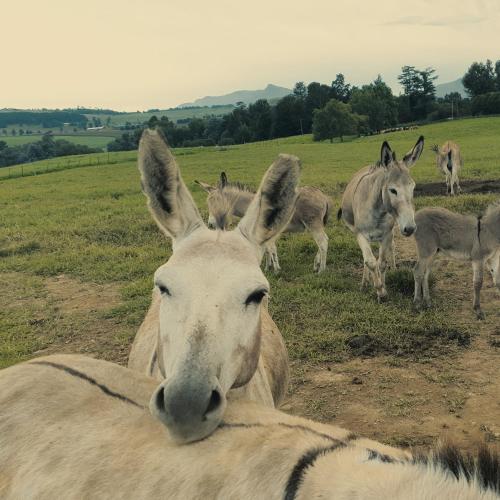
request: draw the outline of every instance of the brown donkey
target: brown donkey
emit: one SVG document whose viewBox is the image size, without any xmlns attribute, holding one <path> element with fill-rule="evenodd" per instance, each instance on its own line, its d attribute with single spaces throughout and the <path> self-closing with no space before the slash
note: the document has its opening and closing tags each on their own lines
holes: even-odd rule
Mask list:
<svg viewBox="0 0 500 500">
<path fill-rule="evenodd" d="M 314 260 L 314 271 L 321 272 L 326 269 L 326 265 L 328 246 L 328 238 L 325 229 L 330 212 L 331 199 L 318 188 L 306 186 L 299 188 L 296 205 L 290 222 L 283 232 L 299 232 L 310 231 L 318 247 L 318 251 Z M 232 216 L 243 217 L 255 194 L 252 190 L 242 184 L 228 182 L 227 175 L 222 171 L 217 187 L 200 181 L 194 181 L 208 193 L 207 201 L 209 212 L 209 227 L 224 229 L 230 225 Z M 266 268 L 272 267 L 275 272 L 280 270 L 279 262 L 275 239 L 266 245 Z"/>
<path fill-rule="evenodd" d="M 437 167 L 445 176 L 447 189 L 447 193 L 451 195 L 455 194 L 454 186 L 456 185 L 456 191 L 458 194 L 461 190 L 459 182 L 459 177 L 458 175 L 462 167 L 462 160 L 459 146 L 452 141 L 447 141 L 439 148 L 437 144 L 431 148 L 436 154 L 436 159 Z"/>
</svg>

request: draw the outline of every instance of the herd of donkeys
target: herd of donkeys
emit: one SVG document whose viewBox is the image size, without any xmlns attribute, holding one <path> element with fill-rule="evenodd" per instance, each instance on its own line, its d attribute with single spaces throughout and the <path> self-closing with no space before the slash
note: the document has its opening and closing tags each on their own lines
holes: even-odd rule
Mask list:
<svg viewBox="0 0 500 500">
<path fill-rule="evenodd" d="M 485 267 L 490 271 L 494 285 L 500 288 L 500 203 L 493 204 L 479 217 L 458 214 L 440 207 L 425 208 L 415 213 L 413 205 L 413 192 L 415 185 L 409 170 L 418 160 L 423 150 L 424 138 L 420 137 L 412 150 L 399 161 L 387 142 L 382 144 L 380 161 L 358 171 L 346 187 L 338 215 L 355 235 L 364 258 L 363 286 L 371 280 L 377 292 L 378 299 L 382 300 L 387 296 L 385 274 L 389 265 L 396 268 L 394 248 L 393 228 L 397 222 L 403 236 L 414 236 L 417 249 L 417 261 L 414 270 L 415 287 L 414 302 L 419 309 L 422 305 L 430 308 L 429 279 L 432 262 L 438 253 L 455 259 L 471 261 L 473 270 L 473 308 L 479 320 L 484 318 L 480 303 L 480 293 L 483 281 L 483 271 Z M 295 208 L 284 232 L 310 231 L 318 247 L 313 269 L 319 272 L 326 270 L 328 239 L 325 229 L 330 213 L 331 201 L 327 195 L 315 187 L 300 187 Z M 226 172 L 221 172 L 219 184 L 215 186 L 199 181 L 194 181 L 208 193 L 209 227 L 227 230 L 234 216 L 243 217 L 256 193 L 242 184 L 228 182 Z M 447 192 L 451 195 L 460 192 L 459 173 L 463 164 L 459 146 L 452 141 L 446 141 L 440 148 L 436 145 L 431 148 L 436 154 L 437 167 L 445 175 Z M 280 270 L 275 238 L 265 244 L 266 268 L 272 267 L 276 271 Z M 375 259 L 371 243 L 379 243 L 379 256 Z"/>
<path fill-rule="evenodd" d="M 317 189 L 299 188 L 300 162 L 295 156 L 281 154 L 267 170 L 256 194 L 224 180 L 216 187 L 208 186 L 210 221 L 216 231 L 206 226 L 181 176 L 177 163 L 160 132 L 146 129 L 139 145 L 139 169 L 150 212 L 161 230 L 172 240 L 173 252 L 167 262 L 155 271 L 152 304 L 133 344 L 127 368 L 115 364 L 78 355 L 57 355 L 33 359 L 0 371 L 0 498 L 12 500 L 43 499 L 385 499 L 500 499 L 500 456 L 483 445 L 473 453 L 463 453 L 451 444 L 441 444 L 425 455 L 381 444 L 344 429 L 285 414 L 277 409 L 286 392 L 289 373 L 287 352 L 280 333 L 267 311 L 269 284 L 259 264 L 266 253 L 268 265 L 279 266 L 274 241 L 285 230 L 310 229 L 319 245 L 314 269 L 324 270 L 328 240 L 313 223 L 315 210 L 320 209 L 323 234 L 331 201 Z M 500 207 L 491 207 L 481 219 L 466 218 L 440 209 L 425 209 L 414 215 L 412 204 L 414 183 L 408 171 L 423 152 L 422 138 L 399 162 L 387 143 L 382 146 L 381 161 L 357 173 L 346 189 L 339 214 L 355 235 L 364 255 L 364 281 L 371 279 L 379 298 L 385 297 L 384 273 L 392 251 L 392 229 L 396 220 L 404 236 L 415 234 L 420 258 L 415 269 L 416 286 L 423 289 L 424 300 L 428 302 L 427 265 L 437 251 L 489 263 L 498 270 Z M 227 228 L 232 214 L 242 217 L 234 229 Z M 380 256 L 375 260 L 370 245 L 380 241 Z M 236 201 L 239 190 L 248 193 L 242 203 Z"/>
</svg>

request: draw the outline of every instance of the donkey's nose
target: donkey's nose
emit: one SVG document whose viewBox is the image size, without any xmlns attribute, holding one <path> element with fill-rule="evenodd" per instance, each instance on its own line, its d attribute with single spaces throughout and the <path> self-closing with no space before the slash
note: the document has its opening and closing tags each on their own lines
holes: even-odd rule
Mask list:
<svg viewBox="0 0 500 500">
<path fill-rule="evenodd" d="M 223 398 L 219 388 L 217 387 L 212 390 L 208 404 L 203 416 L 205 420 L 218 411 L 222 404 Z"/>
<path fill-rule="evenodd" d="M 226 399 L 217 379 L 205 376 L 173 380 L 165 380 L 157 388 L 150 401 L 150 411 L 156 417 L 167 427 L 171 436 L 176 442 L 185 443 L 201 439 L 209 435 L 219 425 L 225 409 Z"/>
<path fill-rule="evenodd" d="M 403 235 L 406 236 L 410 236 L 415 232 L 416 228 L 416 226 L 414 225 L 408 225 L 403 228 Z"/>
</svg>

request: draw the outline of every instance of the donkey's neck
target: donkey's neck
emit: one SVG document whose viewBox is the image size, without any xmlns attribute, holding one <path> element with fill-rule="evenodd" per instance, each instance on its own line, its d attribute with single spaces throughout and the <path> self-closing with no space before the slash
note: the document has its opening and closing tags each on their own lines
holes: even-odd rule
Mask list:
<svg viewBox="0 0 500 500">
<path fill-rule="evenodd" d="M 255 195 L 255 193 L 248 191 L 234 188 L 230 188 L 225 191 L 227 196 L 230 200 L 230 202 L 233 208 L 232 209 L 233 215 L 239 217 L 243 217 Z"/>
</svg>

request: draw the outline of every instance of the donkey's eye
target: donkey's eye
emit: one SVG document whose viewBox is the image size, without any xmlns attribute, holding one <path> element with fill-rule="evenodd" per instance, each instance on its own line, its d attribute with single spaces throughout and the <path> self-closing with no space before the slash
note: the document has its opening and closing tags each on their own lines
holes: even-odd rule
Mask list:
<svg viewBox="0 0 500 500">
<path fill-rule="evenodd" d="M 397 190 L 393 188 L 391 188 L 389 189 L 390 193 L 391 193 L 395 195 L 397 195 Z"/>
<path fill-rule="evenodd" d="M 256 305 L 260 304 L 267 293 L 267 290 L 263 289 L 261 289 L 253 292 L 248 296 L 245 302 L 245 306 L 247 306 L 251 304 L 256 304 Z"/>
<path fill-rule="evenodd" d="M 159 290 L 162 295 L 166 295 L 170 296 L 171 295 L 169 290 L 165 285 L 159 284 L 157 285 Z"/>
</svg>

